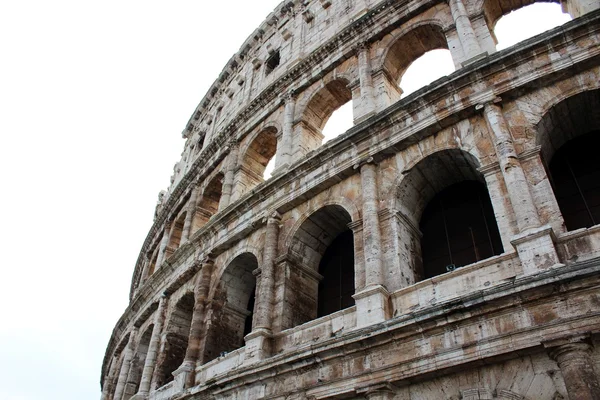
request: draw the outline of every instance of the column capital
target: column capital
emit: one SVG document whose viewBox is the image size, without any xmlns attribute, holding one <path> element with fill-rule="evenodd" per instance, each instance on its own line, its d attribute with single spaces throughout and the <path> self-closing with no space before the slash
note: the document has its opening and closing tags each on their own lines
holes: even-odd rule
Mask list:
<svg viewBox="0 0 600 400">
<path fill-rule="evenodd" d="M 282 216 L 276 211 L 274 210 L 268 214 L 269 215 L 263 218 L 263 223 L 266 223 L 267 225 L 272 224 L 278 224 L 281 222 Z"/>
<path fill-rule="evenodd" d="M 374 160 L 374 158 L 372 157 L 368 157 L 368 158 L 360 160 L 360 161 L 355 164 L 354 163 L 353 169 L 357 170 L 358 169 L 362 170 L 363 167 L 367 165 L 369 165 L 376 166 L 377 164 Z"/>
<path fill-rule="evenodd" d="M 354 50 L 357 54 L 364 51 L 368 51 L 370 48 L 370 44 L 368 41 L 364 40 L 355 44 L 353 48 Z"/>
<path fill-rule="evenodd" d="M 285 92 L 281 94 L 280 95 L 279 97 L 282 103 L 285 104 L 294 103 L 296 99 L 296 94 L 294 90 L 290 89 Z"/>
</svg>

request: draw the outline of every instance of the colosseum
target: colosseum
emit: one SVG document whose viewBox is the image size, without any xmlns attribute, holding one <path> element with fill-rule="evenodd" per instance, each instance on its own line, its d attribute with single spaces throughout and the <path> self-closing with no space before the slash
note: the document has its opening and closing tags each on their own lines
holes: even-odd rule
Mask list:
<svg viewBox="0 0 600 400">
<path fill-rule="evenodd" d="M 168 190 L 161 193 L 153 224 L 144 241 L 132 277 L 129 304 L 116 325 L 106 351 L 101 374 L 102 400 L 309 399 L 425 400 L 450 399 L 600 400 L 600 224 L 600 120 L 600 0 L 561 0 L 561 8 L 573 20 L 501 51 L 496 49 L 495 23 L 509 12 L 533 3 L 529 0 L 286 0 L 253 32 L 227 64 L 192 115 L 184 131 L 185 147 Z M 448 49 L 456 71 L 403 98 L 398 83 L 412 62 L 433 49 Z M 353 127 L 324 144 L 322 130 L 332 113 L 348 102 L 352 108 Z M 265 167 L 274 159 L 273 175 L 265 179 Z"/>
</svg>

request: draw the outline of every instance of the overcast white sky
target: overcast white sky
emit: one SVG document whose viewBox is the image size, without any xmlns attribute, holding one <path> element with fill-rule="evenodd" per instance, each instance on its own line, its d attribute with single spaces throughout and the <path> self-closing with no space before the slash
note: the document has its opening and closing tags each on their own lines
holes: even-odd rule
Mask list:
<svg viewBox="0 0 600 400">
<path fill-rule="evenodd" d="M 0 339 L 0 400 L 71 400 L 100 399 L 99 381 L 102 358 L 113 327 L 127 304 L 130 280 L 137 256 L 151 223 L 158 192 L 167 187 L 174 163 L 178 161 L 184 142 L 180 134 L 192 112 L 230 57 L 280 0 L 233 0 L 217 2 L 184 0 L 108 0 L 101 2 L 78 0 L 8 0 L 0 2 L 0 164 L 2 192 L 0 198 L 1 306 Z M 524 20 L 547 20 L 538 13 Z M 523 22 L 519 27 L 533 25 Z"/>
</svg>

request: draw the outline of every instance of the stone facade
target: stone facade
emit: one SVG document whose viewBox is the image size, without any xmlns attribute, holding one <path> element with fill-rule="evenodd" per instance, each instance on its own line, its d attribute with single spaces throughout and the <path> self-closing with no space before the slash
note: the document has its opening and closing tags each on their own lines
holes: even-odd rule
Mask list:
<svg viewBox="0 0 600 400">
<path fill-rule="evenodd" d="M 595 220 L 594 167 L 588 164 L 577 187 L 586 209 L 574 209 L 551 165 L 571 146 L 588 153 L 600 126 L 600 0 L 565 0 L 561 6 L 575 18 L 569 23 L 497 53 L 492 28 L 502 15 L 532 2 L 524 0 L 409 0 L 313 0 L 283 2 L 242 46 L 226 66 L 192 116 L 183 134 L 187 142 L 180 162 L 175 165 L 171 188 L 160 196 L 153 225 L 143 245 L 133 276 L 129 305 L 115 327 L 106 352 L 101 374 L 102 400 L 151 399 L 365 399 L 374 400 L 459 399 L 600 400 L 600 229 Z M 457 71 L 403 99 L 397 84 L 409 65 L 428 50 L 449 49 Z M 351 100 L 355 127 L 323 145 L 322 129 L 333 111 Z M 262 178 L 268 161 L 276 157 L 273 177 Z M 451 233 L 464 223 L 469 224 L 470 238 Z M 577 226 L 588 213 L 592 222 Z"/>
</svg>

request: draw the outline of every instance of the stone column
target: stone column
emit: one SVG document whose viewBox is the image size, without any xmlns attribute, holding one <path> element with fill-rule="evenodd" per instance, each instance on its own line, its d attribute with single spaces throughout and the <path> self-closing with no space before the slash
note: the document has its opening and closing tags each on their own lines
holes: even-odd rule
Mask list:
<svg viewBox="0 0 600 400">
<path fill-rule="evenodd" d="M 198 185 L 195 185 L 189 198 L 186 213 L 186 217 L 184 221 L 184 225 L 182 230 L 182 234 L 180 244 L 181 245 L 187 242 L 191 233 L 192 224 L 198 200 L 199 194 L 199 189 Z"/>
<path fill-rule="evenodd" d="M 462 64 L 464 65 L 483 57 L 486 55 L 482 51 L 465 7 L 462 0 L 449 0 L 449 6 L 464 53 L 465 60 Z"/>
<path fill-rule="evenodd" d="M 134 327 L 130 334 L 128 343 L 125 349 L 124 354 L 123 362 L 120 369 L 119 376 L 114 395 L 112 400 L 122 400 L 123 395 L 129 372 L 134 350 L 134 346 L 135 338 L 137 334 L 137 329 L 138 328 Z"/>
<path fill-rule="evenodd" d="M 183 375 L 180 379 L 186 389 L 195 385 L 195 370 L 200 354 L 202 338 L 204 331 L 204 323 L 206 312 L 207 301 L 209 293 L 212 274 L 214 267 L 214 261 L 209 258 L 205 258 L 202 262 L 199 279 L 195 289 L 195 300 L 187 349 L 184 361 L 182 365 L 173 375 Z"/>
<path fill-rule="evenodd" d="M 172 224 L 172 221 L 170 221 L 165 223 L 163 234 L 160 245 L 155 268 L 158 269 L 164 260 L 165 256 L 166 247 L 167 247 L 169 240 L 170 229 Z"/>
<path fill-rule="evenodd" d="M 363 247 L 365 266 L 365 288 L 353 296 L 356 301 L 357 311 L 357 326 L 359 327 L 382 321 L 389 317 L 389 294 L 384 286 L 385 281 L 381 256 L 381 231 L 378 210 L 378 192 L 376 166 L 369 158 L 360 168 L 363 210 Z M 359 165 L 355 165 L 356 170 Z"/>
<path fill-rule="evenodd" d="M 594 366 L 591 354 L 591 345 L 583 341 L 576 341 L 571 343 L 567 343 L 554 347 L 550 349 L 550 357 L 556 361 L 561 371 L 570 399 L 583 400 L 600 400 L 600 386 L 599 375 L 594 370 Z"/>
<path fill-rule="evenodd" d="M 153 374 L 156 366 L 156 362 L 160 345 L 162 328 L 164 323 L 166 307 L 167 305 L 167 297 L 163 295 L 160 299 L 158 308 L 155 313 L 153 321 L 154 325 L 148 350 L 138 391 L 138 395 L 146 396 L 149 393 Z"/>
<path fill-rule="evenodd" d="M 542 226 L 527 180 L 520 161 L 517 155 L 509 127 L 500 107 L 496 104 L 489 103 L 484 106 L 484 117 L 494 145 L 501 171 L 516 220 L 519 235 L 512 238 L 511 242 L 518 252 L 522 263 L 525 276 L 558 264 L 558 258 L 552 238 L 552 229 L 548 226 Z"/>
<path fill-rule="evenodd" d="M 104 380 L 103 388 L 101 396 L 101 400 L 108 400 L 113 389 L 115 388 L 113 383 L 115 371 L 118 363 L 118 358 L 113 356 L 113 359 L 108 370 Z"/>
<path fill-rule="evenodd" d="M 358 57 L 358 63 L 360 87 L 360 98 L 359 103 L 354 110 L 354 123 L 357 124 L 375 114 L 374 86 L 371 71 L 369 47 L 367 43 L 362 43 L 357 47 Z"/>
<path fill-rule="evenodd" d="M 281 217 L 277 212 L 272 212 L 267 219 L 262 263 L 256 297 L 255 315 L 253 319 L 254 325 L 251 333 L 245 337 L 246 345 L 246 352 L 248 360 L 260 360 L 269 355 L 270 351 L 268 347 L 268 342 L 272 333 L 273 310 L 275 283 L 275 266 Z"/>
<path fill-rule="evenodd" d="M 282 136 L 281 155 L 277 155 L 275 169 L 286 168 L 291 164 L 291 160 L 293 137 L 293 131 L 295 108 L 295 99 L 292 92 L 285 94 L 284 101 L 284 118 L 282 132 Z"/>
<path fill-rule="evenodd" d="M 222 188 L 222 192 L 221 199 L 219 204 L 219 208 L 222 209 L 226 208 L 231 202 L 231 197 L 233 190 L 235 171 L 238 164 L 239 145 L 235 142 L 231 142 L 229 145 L 230 151 L 227 160 L 227 168 L 225 174 Z"/>
</svg>

